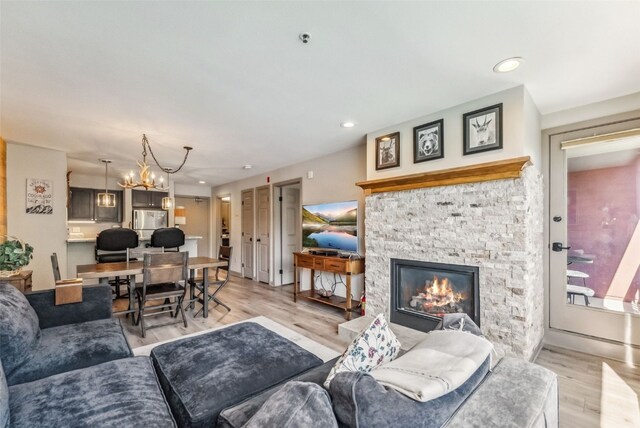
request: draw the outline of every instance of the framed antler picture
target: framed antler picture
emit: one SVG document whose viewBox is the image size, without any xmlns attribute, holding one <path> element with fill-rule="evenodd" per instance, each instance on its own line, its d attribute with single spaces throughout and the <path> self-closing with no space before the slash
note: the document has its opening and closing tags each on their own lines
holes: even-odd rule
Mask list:
<svg viewBox="0 0 640 428">
<path fill-rule="evenodd" d="M 503 147 L 502 128 L 502 103 L 467 113 L 463 114 L 463 131 L 464 135 L 463 150 L 463 154 L 468 155 L 487 151 L 500 149 Z"/>
<path fill-rule="evenodd" d="M 396 132 L 391 134 L 386 135 L 376 138 L 375 142 L 376 156 L 376 170 L 380 170 L 388 168 L 396 167 L 400 165 L 400 132 Z"/>
</svg>

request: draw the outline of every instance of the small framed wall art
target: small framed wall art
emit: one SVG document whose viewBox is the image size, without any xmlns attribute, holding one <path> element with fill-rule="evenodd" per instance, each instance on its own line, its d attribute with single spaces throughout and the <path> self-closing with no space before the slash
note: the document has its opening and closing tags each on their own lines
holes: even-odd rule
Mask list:
<svg viewBox="0 0 640 428">
<path fill-rule="evenodd" d="M 53 180 L 29 178 L 28 177 L 26 187 L 26 214 L 53 214 Z"/>
<path fill-rule="evenodd" d="M 444 156 L 443 118 L 436 121 L 415 127 L 414 128 L 414 163 L 416 163 L 443 158 Z"/>
<path fill-rule="evenodd" d="M 503 147 L 502 134 L 502 103 L 463 114 L 463 125 L 464 139 L 463 154 L 467 155 L 482 152 L 500 149 Z"/>
<path fill-rule="evenodd" d="M 388 168 L 397 167 L 400 165 L 400 132 L 394 132 L 396 133 L 389 134 L 376 138 L 375 142 L 376 156 L 376 170 L 380 170 Z"/>
</svg>

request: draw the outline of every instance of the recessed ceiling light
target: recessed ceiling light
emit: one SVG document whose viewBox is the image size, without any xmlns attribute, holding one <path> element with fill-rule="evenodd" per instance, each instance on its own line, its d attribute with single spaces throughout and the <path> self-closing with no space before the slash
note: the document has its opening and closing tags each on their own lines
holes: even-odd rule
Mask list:
<svg viewBox="0 0 640 428">
<path fill-rule="evenodd" d="M 355 123 L 350 121 L 346 121 L 348 122 L 342 122 L 340 126 L 344 128 L 351 128 L 355 126 Z"/>
<path fill-rule="evenodd" d="M 243 166 L 243 169 L 251 169 L 252 167 L 252 165 L 248 164 L 247 164 Z"/>
<path fill-rule="evenodd" d="M 206 182 L 202 180 L 201 181 L 200 179 L 199 184 L 205 184 Z"/>
<path fill-rule="evenodd" d="M 519 67 L 524 60 L 523 58 L 519 57 L 512 57 L 499 62 L 493 67 L 493 71 L 499 73 L 504 73 L 512 71 Z"/>
</svg>

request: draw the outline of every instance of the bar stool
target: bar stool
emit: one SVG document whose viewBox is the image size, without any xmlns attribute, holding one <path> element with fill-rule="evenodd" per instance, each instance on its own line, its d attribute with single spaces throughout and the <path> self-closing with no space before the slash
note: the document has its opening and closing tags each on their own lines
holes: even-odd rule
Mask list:
<svg viewBox="0 0 640 428">
<path fill-rule="evenodd" d="M 161 228 L 154 231 L 151 236 L 151 241 L 149 246 L 154 248 L 163 247 L 167 251 L 179 251 L 179 247 L 185 245 L 185 234 L 181 229 L 175 228 Z"/>
<path fill-rule="evenodd" d="M 122 262 L 127 261 L 127 249 L 138 247 L 139 243 L 138 234 L 131 229 L 123 228 L 110 228 L 99 233 L 96 240 L 95 253 L 95 258 L 98 263 L 105 263 Z M 129 286 L 129 278 L 116 277 L 112 280 L 109 280 L 108 283 L 115 288 L 115 298 L 120 297 L 120 285 Z"/>
</svg>

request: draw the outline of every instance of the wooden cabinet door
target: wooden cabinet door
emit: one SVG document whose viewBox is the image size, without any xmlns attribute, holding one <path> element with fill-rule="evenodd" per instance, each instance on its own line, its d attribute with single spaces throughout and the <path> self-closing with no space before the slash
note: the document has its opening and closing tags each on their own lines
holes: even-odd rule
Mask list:
<svg viewBox="0 0 640 428">
<path fill-rule="evenodd" d="M 155 192 L 150 192 L 151 194 L 151 206 L 154 208 L 161 208 L 162 206 L 162 200 L 164 197 L 168 197 L 168 193 L 166 192 L 161 192 L 153 191 Z"/>
<path fill-rule="evenodd" d="M 95 220 L 99 222 L 104 222 L 121 223 L 122 219 L 123 191 L 110 191 L 110 193 L 114 193 L 116 196 L 116 206 L 110 208 L 97 206 L 97 200 L 96 198 L 95 215 Z M 100 193 L 104 192 L 103 189 Z"/>
<path fill-rule="evenodd" d="M 132 208 L 147 208 L 151 206 L 151 192 L 144 190 L 132 190 Z"/>
<path fill-rule="evenodd" d="M 94 209 L 95 205 L 94 190 L 92 189 L 71 187 L 70 190 L 70 201 L 68 211 L 68 220 L 94 220 Z"/>
</svg>

